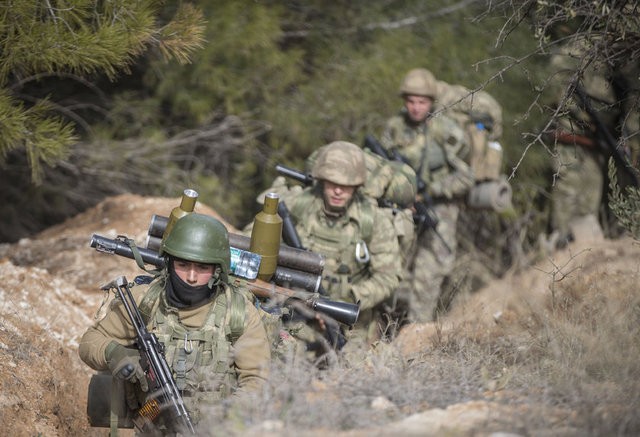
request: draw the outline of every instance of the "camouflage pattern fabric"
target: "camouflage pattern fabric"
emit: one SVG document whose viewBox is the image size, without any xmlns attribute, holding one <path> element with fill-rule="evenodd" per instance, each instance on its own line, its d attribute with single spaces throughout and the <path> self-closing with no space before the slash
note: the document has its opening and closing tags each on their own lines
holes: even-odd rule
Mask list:
<svg viewBox="0 0 640 437">
<path fill-rule="evenodd" d="M 360 192 L 366 196 L 376 199 L 388 200 L 391 205 L 403 208 L 409 206 L 413 203 L 416 193 L 417 185 L 415 171 L 409 166 L 400 162 L 386 160 L 367 149 L 364 149 L 365 164 L 367 171 L 367 175 L 364 185 L 360 188 Z M 307 174 L 311 172 L 319 155 L 322 155 L 327 146 L 322 146 L 314 151 L 305 161 L 305 167 Z"/>
<path fill-rule="evenodd" d="M 464 159 L 469 152 L 464 133 L 454 120 L 443 115 L 430 119 L 426 122 L 416 126 L 408 125 L 402 112 L 388 121 L 381 139 L 381 144 L 389 151 L 396 150 L 407 158 L 412 167 L 427 184 L 428 193 L 434 198 L 444 198 L 448 199 L 464 196 L 474 182 L 473 172 Z"/>
<path fill-rule="evenodd" d="M 599 134 L 596 123 L 575 94 L 565 99 L 567 88 L 578 78 L 583 89 L 589 99 L 590 104 L 615 138 L 619 138 L 631 129 L 635 129 L 636 135 L 629 138 L 625 145 L 631 150 L 632 160 L 640 138 L 637 134 L 639 121 L 637 112 L 633 112 L 626 119 L 619 121 L 620 114 L 628 110 L 634 99 L 623 95 L 620 103 L 608 76 L 610 73 L 607 66 L 597 62 L 591 62 L 585 54 L 591 49 L 586 41 L 572 41 L 559 49 L 551 58 L 551 66 L 555 79 L 550 88 L 550 95 L 557 100 L 550 102 L 554 106 L 560 108 L 559 116 L 555 122 L 554 127 L 557 131 L 580 137 L 592 142 L 592 145 L 579 145 L 574 141 L 561 139 L 554 142 L 555 150 L 554 163 L 557 179 L 552 187 L 552 203 L 551 226 L 560 233 L 560 238 L 565 239 L 570 236 L 569 223 L 584 216 L 591 215 L 598 217 L 603 193 L 605 156 L 603 139 Z M 618 123 L 623 123 L 622 130 L 619 129 Z"/>
<path fill-rule="evenodd" d="M 502 147 L 498 142 L 502 135 L 503 130 L 502 123 L 502 109 L 500 105 L 490 94 L 483 90 L 474 92 L 461 85 L 451 85 L 439 80 L 439 98 L 437 102 L 436 111 L 444 111 L 446 115 L 454 119 L 464 131 L 470 150 L 467 160 L 474 172 L 476 180 L 494 180 L 499 178 L 502 168 L 502 162 L 503 154 Z"/>
<path fill-rule="evenodd" d="M 352 143 L 344 141 L 334 141 L 319 149 L 316 160 L 311 170 L 311 174 L 314 179 L 331 181 L 332 183 L 347 186 L 360 186 L 365 183 L 367 176 L 366 166 L 364 160 L 364 154 L 361 148 Z"/>
<path fill-rule="evenodd" d="M 344 215 L 338 217 L 326 215 L 320 184 L 303 190 L 299 196 L 288 200 L 289 208 L 303 245 L 312 251 L 325 255 L 326 259 L 322 282 L 331 299 L 355 303 L 360 301 L 361 313 L 355 328 L 368 332 L 374 320 L 373 309 L 394 292 L 402 277 L 401 259 L 398 240 L 389 236 L 395 235 L 393 224 L 389 219 L 373 201 L 357 192 Z"/>
<path fill-rule="evenodd" d="M 366 148 L 364 153 L 367 176 L 365 184 L 359 189 L 360 193 L 373 199 L 387 201 L 388 207 L 380 208 L 393 224 L 394 232 L 400 246 L 401 264 L 405 270 L 416 239 L 412 210 L 410 208 L 415 199 L 417 188 L 415 172 L 409 165 L 396 161 L 389 161 L 375 154 Z M 308 173 L 312 169 L 318 155 L 327 146 L 323 146 L 312 153 L 307 159 L 305 165 Z M 281 182 L 274 187 L 286 198 L 294 197 L 300 193 L 283 190 Z"/>
<path fill-rule="evenodd" d="M 455 264 L 457 242 L 456 233 L 456 227 L 459 211 L 459 207 L 454 203 L 449 204 L 443 203 L 435 206 L 435 211 L 439 219 L 437 230 L 444 242 L 432 232 L 425 232 L 419 239 L 413 268 L 412 287 L 413 292 L 409 300 L 409 319 L 414 322 L 428 322 L 434 320 L 435 312 L 442 290 L 443 281 L 451 272 Z"/>
<path fill-rule="evenodd" d="M 447 115 L 455 120 L 462 127 L 479 120 L 483 119 L 490 120 L 491 125 L 486 127 L 489 133 L 488 138 L 491 141 L 495 141 L 501 138 L 503 130 L 502 107 L 490 94 L 483 90 L 473 92 L 467 88 L 461 85 L 452 85 L 442 81 L 438 81 L 439 93 L 436 109 L 446 111 Z"/>
<path fill-rule="evenodd" d="M 466 195 L 474 183 L 473 171 L 464 159 L 469 150 L 463 130 L 452 119 L 442 115 L 428 120 L 417 126 L 409 125 L 403 113 L 389 120 L 381 139 L 382 146 L 389 150 L 396 150 L 408 158 L 413 168 L 420 171 L 420 175 L 427 185 L 427 191 L 436 203 L 435 210 L 439 220 L 437 230 L 445 240 L 447 246 L 431 231 L 425 232 L 418 241 L 413 262 L 409 316 L 411 321 L 423 322 L 432 320 L 435 306 L 440 295 L 444 277 L 451 272 L 455 259 L 455 249 L 457 244 L 456 229 L 459 208 L 457 204 Z"/>
<path fill-rule="evenodd" d="M 551 224 L 553 229 L 558 231 L 560 239 L 567 239 L 570 234 L 569 224 L 575 219 L 589 215 L 597 217 L 601 201 L 604 181 L 603 168 L 603 156 L 578 146 L 568 145 L 557 145 L 557 156 L 554 162 L 554 168 L 558 177 L 552 189 L 551 200 Z"/>
<path fill-rule="evenodd" d="M 270 352 L 264 325 L 259 312 L 248 299 L 249 291 L 226 287 L 208 303 L 193 308 L 179 309 L 170 306 L 165 296 L 163 283 L 159 285 L 159 278 L 153 284 L 133 287 L 131 292 L 139 306 L 146 296 L 161 287 L 161 293 L 152 306 L 147 328 L 158 336 L 159 340 L 166 348 L 166 359 L 176 379 L 176 384 L 185 389 L 183 394 L 185 402 L 195 424 L 200 418 L 200 411 L 206 403 L 211 404 L 228 395 L 236 397 L 258 392 L 264 384 L 269 374 Z M 135 331 L 120 300 L 115 299 L 111 301 L 108 313 L 84 333 L 79 344 L 79 357 L 94 370 L 109 370 L 104 352 L 111 341 L 127 346 L 135 342 Z M 233 306 L 230 301 L 232 293 L 241 293 L 239 298 L 247 301 L 242 306 L 245 312 L 243 332 L 232 345 L 227 337 L 230 317 Z M 227 386 L 237 378 L 237 386 Z M 187 345 L 191 352 L 186 350 Z"/>
</svg>

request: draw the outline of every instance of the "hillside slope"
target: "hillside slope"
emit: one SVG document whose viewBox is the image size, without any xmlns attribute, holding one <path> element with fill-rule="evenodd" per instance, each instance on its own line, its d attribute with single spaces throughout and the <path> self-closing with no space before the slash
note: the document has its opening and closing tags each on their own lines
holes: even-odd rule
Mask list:
<svg viewBox="0 0 640 437">
<path fill-rule="evenodd" d="M 473 295 L 458 301 L 449 314 L 438 323 L 407 326 L 392 345 L 380 345 L 357 367 L 338 369 L 316 379 L 304 394 L 309 409 L 333 403 L 341 412 L 325 410 L 330 419 L 314 428 L 295 418 L 295 408 L 275 402 L 271 409 L 263 408 L 251 426 L 226 425 L 239 434 L 279 435 L 285 429 L 311 436 L 344 430 L 340 435 L 437 435 L 445 432 L 454 435 L 483 435 L 498 431 L 535 435 L 580 435 L 618 428 L 624 436 L 638 430 L 638 419 L 630 419 L 640 405 L 637 397 L 623 394 L 637 385 L 638 369 L 624 361 L 619 367 L 626 375 L 609 374 L 610 368 L 596 369 L 599 398 L 581 400 L 578 391 L 566 395 L 576 397 L 562 406 L 551 393 L 561 382 L 541 388 L 534 382 L 524 384 L 515 369 L 529 369 L 532 380 L 538 374 L 528 366 L 532 362 L 565 368 L 572 365 L 568 351 L 581 347 L 582 360 L 589 360 L 587 370 L 599 365 L 594 355 L 608 354 L 597 341 L 603 320 L 631 356 L 638 351 L 637 324 L 616 326 L 611 320 L 628 321 L 628 310 L 640 315 L 640 294 L 637 285 L 640 274 L 640 245 L 629 239 L 591 241 L 572 245 L 526 270 L 497 280 Z M 0 407 L 0 426 L 17 436 L 69 436 L 106 435 L 106 430 L 91 430 L 85 418 L 86 388 L 92 371 L 77 358 L 78 340 L 104 301 L 98 286 L 122 274 L 130 278 L 141 273 L 132 260 L 99 253 L 88 246 L 93 232 L 111 238 L 123 233 L 143 246 L 152 214 L 168 215 L 179 199 L 147 198 L 131 195 L 122 195 L 107 199 L 93 208 L 30 239 L 0 247 Z M 482 365 L 453 368 L 442 357 L 451 357 L 453 348 L 468 361 L 471 351 L 484 351 L 504 357 L 502 370 L 492 368 L 484 354 L 474 358 Z M 426 383 L 403 380 L 428 366 L 438 374 Z M 432 383 L 434 392 L 412 397 L 407 393 Z M 280 401 L 282 386 L 271 387 L 272 401 Z M 196 211 L 218 216 L 214 210 L 198 202 Z M 351 387 L 336 385 L 346 378 L 351 381 Z M 371 388 L 371 380 L 382 382 L 376 391 Z M 466 375 L 449 380 L 457 370 Z M 433 381 L 447 383 L 446 390 Z M 342 419 L 331 422 L 331 413 Z M 470 387 L 456 387 L 456 380 Z M 527 386 L 534 392 L 528 399 Z"/>
</svg>

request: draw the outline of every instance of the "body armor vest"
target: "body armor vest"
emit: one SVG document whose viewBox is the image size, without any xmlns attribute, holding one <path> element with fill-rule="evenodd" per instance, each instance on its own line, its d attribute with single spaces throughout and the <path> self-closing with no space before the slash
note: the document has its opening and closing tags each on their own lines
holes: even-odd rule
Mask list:
<svg viewBox="0 0 640 437">
<path fill-rule="evenodd" d="M 441 117 L 430 119 L 428 126 L 425 122 L 417 126 L 411 126 L 404 122 L 404 116 L 394 119 L 391 135 L 392 148 L 407 157 L 412 167 L 427 184 L 443 178 L 451 171 L 449 164 L 450 156 L 455 156 L 459 151 L 460 145 L 457 138 L 453 137 L 449 138 L 447 131 L 447 122 Z"/>
<path fill-rule="evenodd" d="M 177 311 L 167 305 L 164 293 L 164 281 L 160 280 L 153 283 L 140 304 L 140 311 L 151 332 L 155 334 L 164 346 L 165 357 L 172 371 L 177 387 L 181 392 L 186 406 L 196 423 L 199 419 L 199 412 L 204 404 L 209 404 L 226 397 L 235 389 L 237 381 L 231 353 L 232 345 L 242 333 L 244 326 L 245 304 L 243 296 L 231 286 L 226 286 L 218 291 L 202 326 L 195 328 L 188 328 L 180 323 Z"/>
<path fill-rule="evenodd" d="M 293 203 L 291 211 L 296 220 L 296 226 L 303 244 L 309 250 L 323 254 L 326 258 L 323 280 L 323 285 L 331 298 L 353 301 L 353 297 L 349 294 L 350 284 L 367 277 L 368 257 L 368 249 L 366 245 L 370 244 L 373 225 L 373 206 L 367 199 L 356 193 L 351 204 L 343 216 L 334 218 L 329 217 L 323 212 L 324 204 L 321 196 L 310 190 L 301 194 Z"/>
</svg>

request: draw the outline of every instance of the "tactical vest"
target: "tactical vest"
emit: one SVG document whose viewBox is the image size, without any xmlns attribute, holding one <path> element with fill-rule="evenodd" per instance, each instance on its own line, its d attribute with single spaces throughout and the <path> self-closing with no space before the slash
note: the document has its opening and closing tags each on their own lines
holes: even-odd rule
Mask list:
<svg viewBox="0 0 640 437">
<path fill-rule="evenodd" d="M 224 292 L 218 292 L 203 325 L 198 328 L 187 328 L 179 322 L 177 313 L 167 309 L 164 293 L 164 280 L 161 278 L 153 283 L 141 301 L 139 306 L 142 316 L 150 331 L 155 334 L 164 346 L 166 360 L 172 370 L 177 387 L 182 393 L 187 408 L 196 423 L 199 419 L 199 412 L 203 404 L 209 404 L 226 397 L 237 387 L 237 375 L 233 367 L 232 346 L 243 332 L 246 313 L 244 296 L 233 285 L 224 287 Z"/>
<path fill-rule="evenodd" d="M 368 246 L 371 241 L 373 230 L 373 223 L 376 206 L 368 199 L 356 192 L 354 198 L 345 215 L 335 219 L 328 218 L 323 211 L 324 205 L 319 185 L 313 189 L 307 189 L 291 203 L 290 209 L 303 245 L 312 251 L 323 254 L 326 258 L 323 281 L 323 285 L 331 298 L 349 301 L 354 301 L 350 293 L 350 284 L 368 277 Z"/>
<path fill-rule="evenodd" d="M 467 152 L 459 150 L 465 144 L 462 133 L 453 120 L 442 116 L 434 118 L 428 124 L 424 123 L 417 127 L 413 127 L 406 124 L 402 115 L 393 119 L 390 124 L 391 147 L 397 149 L 399 153 L 407 157 L 411 165 L 423 180 L 428 183 L 439 180 L 450 173 L 450 157 Z M 459 136 L 454 135 L 459 132 Z"/>
</svg>

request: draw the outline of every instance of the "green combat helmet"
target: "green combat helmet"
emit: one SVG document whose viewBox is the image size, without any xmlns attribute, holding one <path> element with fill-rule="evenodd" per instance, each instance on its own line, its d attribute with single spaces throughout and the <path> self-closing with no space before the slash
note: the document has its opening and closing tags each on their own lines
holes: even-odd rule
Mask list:
<svg viewBox="0 0 640 437">
<path fill-rule="evenodd" d="M 230 249 L 228 231 L 222 223 L 213 217 L 196 213 L 190 213 L 177 221 L 170 233 L 161 245 L 161 253 L 165 253 L 184 260 L 206 264 L 217 264 L 221 266 L 222 272 L 221 280 L 227 282 L 230 266 Z"/>
<path fill-rule="evenodd" d="M 324 180 L 340 185 L 349 186 L 359 186 L 364 184 L 366 180 L 367 170 L 365 163 L 365 159 L 363 150 L 355 144 L 344 141 L 335 141 L 320 149 L 312 170 L 312 175 L 315 179 Z"/>
<path fill-rule="evenodd" d="M 400 87 L 399 92 L 400 96 L 410 95 L 425 96 L 436 100 L 438 96 L 438 84 L 436 79 L 432 73 L 428 70 L 423 68 L 417 68 L 409 71 L 404 78 Z"/>
</svg>

